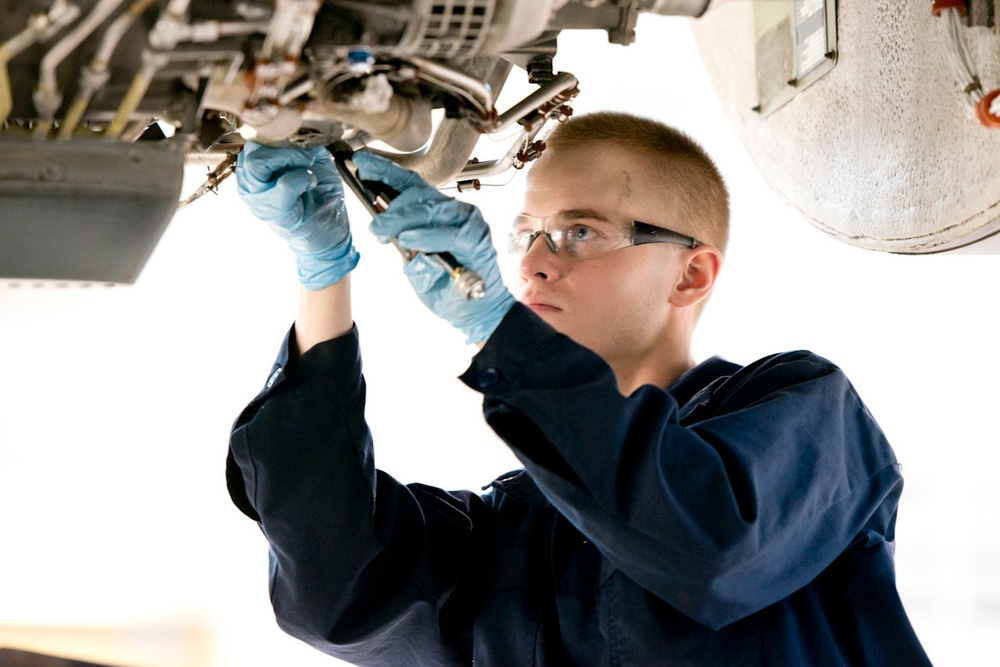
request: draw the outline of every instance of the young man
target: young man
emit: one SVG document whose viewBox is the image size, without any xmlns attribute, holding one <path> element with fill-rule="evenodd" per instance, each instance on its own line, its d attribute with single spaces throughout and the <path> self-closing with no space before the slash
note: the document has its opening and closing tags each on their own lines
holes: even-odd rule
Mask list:
<svg viewBox="0 0 1000 667">
<path fill-rule="evenodd" d="M 624 114 L 579 116 L 558 128 L 528 175 L 526 198 L 507 245 L 521 257 L 519 303 L 501 283 L 487 226 L 476 208 L 443 196 L 415 175 L 369 153 L 355 156 L 362 178 L 386 183 L 402 193 L 372 224 L 372 232 L 423 252 L 448 252 L 486 279 L 486 296 L 477 302 L 460 299 L 443 269 L 420 254 L 404 268 L 423 303 L 482 346 L 462 380 L 484 394 L 484 417 L 525 466 L 494 481 L 489 493 L 451 492 L 416 484 L 404 486 L 376 469 L 364 416 L 364 382 L 350 308 L 349 273 L 357 263 L 335 172 L 324 152 L 247 146 L 236 169 L 242 198 L 294 249 L 303 286 L 300 311 L 263 392 L 242 412 L 233 429 L 228 473 L 232 499 L 260 525 L 271 546 L 271 596 L 280 627 L 327 653 L 363 665 L 928 665 L 896 593 L 892 561 L 893 529 L 902 481 L 891 447 L 841 371 L 808 351 L 777 354 L 744 367 L 716 358 L 695 365 L 689 346 L 700 309 L 718 276 L 727 236 L 728 204 L 722 178 L 700 147 L 670 127 Z"/>
</svg>

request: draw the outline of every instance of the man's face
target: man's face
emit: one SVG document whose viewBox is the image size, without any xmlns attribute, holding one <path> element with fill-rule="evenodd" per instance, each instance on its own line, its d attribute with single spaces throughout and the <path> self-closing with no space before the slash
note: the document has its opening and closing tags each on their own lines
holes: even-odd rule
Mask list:
<svg viewBox="0 0 1000 667">
<path fill-rule="evenodd" d="M 518 298 L 553 327 L 596 352 L 612 365 L 623 359 L 640 360 L 663 344 L 663 334 L 671 313 L 669 295 L 683 273 L 684 248 L 673 244 L 656 244 L 626 247 L 587 259 L 571 259 L 566 252 L 553 253 L 543 237 L 537 238 L 521 261 Z M 604 221 L 629 229 L 632 219 L 671 228 L 676 222 L 670 211 L 663 211 L 663 197 L 638 163 L 631 162 L 623 151 L 610 147 L 591 146 L 544 157 L 530 171 L 522 213 L 538 218 L 591 211 Z"/>
</svg>

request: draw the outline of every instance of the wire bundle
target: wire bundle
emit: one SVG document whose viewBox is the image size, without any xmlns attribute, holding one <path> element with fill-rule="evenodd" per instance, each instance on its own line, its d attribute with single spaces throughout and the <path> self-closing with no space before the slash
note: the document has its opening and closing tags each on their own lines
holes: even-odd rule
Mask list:
<svg viewBox="0 0 1000 667">
<path fill-rule="evenodd" d="M 944 40 L 949 63 L 962 89 L 963 96 L 967 103 L 975 109 L 977 117 L 984 126 L 993 129 L 1000 129 L 1000 89 L 984 94 L 983 89 L 967 46 L 964 32 L 967 7 L 965 0 L 932 0 L 932 12 L 934 16 L 942 19 L 944 26 Z"/>
</svg>

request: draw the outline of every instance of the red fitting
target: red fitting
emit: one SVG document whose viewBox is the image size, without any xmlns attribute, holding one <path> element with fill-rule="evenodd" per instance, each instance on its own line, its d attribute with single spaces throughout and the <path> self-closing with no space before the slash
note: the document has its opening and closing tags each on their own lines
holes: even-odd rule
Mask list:
<svg viewBox="0 0 1000 667">
<path fill-rule="evenodd" d="M 958 9 L 963 16 L 967 13 L 967 6 L 965 0 L 933 0 L 932 7 L 932 14 L 936 17 L 940 17 L 943 10 L 950 9 Z"/>
<path fill-rule="evenodd" d="M 1000 129 L 1000 116 L 991 112 L 991 106 L 993 102 L 1000 94 L 1000 88 L 989 93 L 982 98 L 976 106 L 976 114 L 980 122 L 986 127 L 990 129 Z"/>
</svg>

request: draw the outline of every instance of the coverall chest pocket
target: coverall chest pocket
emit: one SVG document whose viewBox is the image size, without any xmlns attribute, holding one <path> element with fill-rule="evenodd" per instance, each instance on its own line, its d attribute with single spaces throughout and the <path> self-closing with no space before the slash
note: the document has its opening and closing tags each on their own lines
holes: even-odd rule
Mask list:
<svg viewBox="0 0 1000 667">
<path fill-rule="evenodd" d="M 474 664 L 478 667 L 523 667 L 564 664 L 561 654 L 551 568 L 547 560 L 527 549 L 512 547 L 496 553 L 488 569 L 487 581 L 476 616 L 474 631 Z"/>
</svg>

